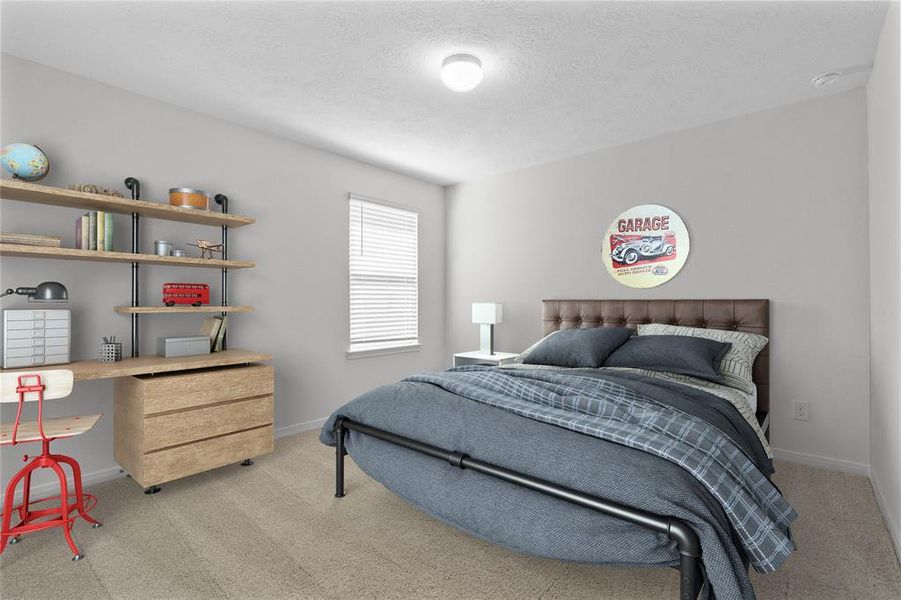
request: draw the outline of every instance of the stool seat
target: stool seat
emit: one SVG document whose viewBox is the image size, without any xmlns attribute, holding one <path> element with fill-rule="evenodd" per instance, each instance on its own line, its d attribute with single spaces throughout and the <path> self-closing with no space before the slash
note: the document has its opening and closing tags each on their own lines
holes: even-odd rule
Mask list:
<svg viewBox="0 0 901 600">
<path fill-rule="evenodd" d="M 54 439 L 73 437 L 91 430 L 102 416 L 102 413 L 93 415 L 77 416 L 43 419 L 43 430 L 46 437 Z M 39 441 L 42 439 L 37 421 L 21 421 L 16 434 L 16 443 Z M 0 424 L 0 446 L 12 444 L 13 423 Z"/>
</svg>

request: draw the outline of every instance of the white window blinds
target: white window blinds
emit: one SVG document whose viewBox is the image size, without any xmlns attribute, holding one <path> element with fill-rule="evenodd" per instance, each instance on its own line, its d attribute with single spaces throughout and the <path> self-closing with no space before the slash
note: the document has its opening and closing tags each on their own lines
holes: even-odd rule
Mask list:
<svg viewBox="0 0 901 600">
<path fill-rule="evenodd" d="M 395 348 L 418 345 L 418 216 L 416 212 L 379 203 L 351 194 L 349 198 L 349 262 L 350 352 Z"/>
</svg>

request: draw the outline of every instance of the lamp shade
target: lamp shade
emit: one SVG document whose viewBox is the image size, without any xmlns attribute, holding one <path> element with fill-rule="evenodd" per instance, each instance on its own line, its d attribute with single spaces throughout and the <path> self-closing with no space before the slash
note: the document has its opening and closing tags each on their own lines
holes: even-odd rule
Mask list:
<svg viewBox="0 0 901 600">
<path fill-rule="evenodd" d="M 498 303 L 472 303 L 472 322 L 475 324 L 498 324 L 502 322 L 502 304 Z"/>
<path fill-rule="evenodd" d="M 39 302 L 63 302 L 68 300 L 68 292 L 66 287 L 62 284 L 58 282 L 48 281 L 37 285 L 33 294 L 29 298 L 30 301 Z"/>
</svg>

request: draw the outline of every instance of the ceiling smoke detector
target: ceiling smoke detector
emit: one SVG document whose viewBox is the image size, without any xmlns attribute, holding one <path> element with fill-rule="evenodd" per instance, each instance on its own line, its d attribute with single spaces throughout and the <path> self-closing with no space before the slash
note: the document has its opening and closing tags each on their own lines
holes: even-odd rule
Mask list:
<svg viewBox="0 0 901 600">
<path fill-rule="evenodd" d="M 456 54 L 443 59 L 441 70 L 441 79 L 445 86 L 456 92 L 467 92 L 477 87 L 482 80 L 483 76 L 481 61 L 477 57 L 466 54 Z"/>
<path fill-rule="evenodd" d="M 814 78 L 810 81 L 810 85 L 814 87 L 824 87 L 829 85 L 833 83 L 843 75 L 839 72 L 829 72 L 820 75 Z"/>
</svg>

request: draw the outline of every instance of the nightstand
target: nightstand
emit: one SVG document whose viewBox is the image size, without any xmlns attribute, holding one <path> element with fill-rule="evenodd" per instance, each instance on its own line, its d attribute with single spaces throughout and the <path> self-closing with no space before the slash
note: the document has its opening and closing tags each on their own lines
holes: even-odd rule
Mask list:
<svg viewBox="0 0 901 600">
<path fill-rule="evenodd" d="M 495 352 L 494 354 L 489 354 L 478 351 L 457 353 L 453 355 L 453 366 L 474 365 L 499 366 L 513 363 L 518 354 L 516 353 Z"/>
</svg>

